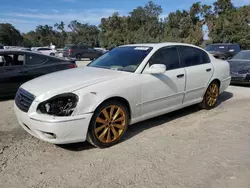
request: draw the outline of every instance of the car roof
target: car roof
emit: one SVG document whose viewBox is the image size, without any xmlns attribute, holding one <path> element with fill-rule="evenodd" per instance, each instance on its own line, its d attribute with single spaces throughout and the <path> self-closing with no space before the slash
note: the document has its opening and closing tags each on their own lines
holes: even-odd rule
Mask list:
<svg viewBox="0 0 250 188">
<path fill-rule="evenodd" d="M 21 49 L 0 49 L 0 53 L 5 52 L 13 53 L 24 52 L 28 53 L 41 54 L 41 53 L 34 51 L 27 51 L 20 48 Z"/>
<path fill-rule="evenodd" d="M 135 44 L 131 44 L 119 46 L 121 47 L 136 46 L 147 47 L 160 48 L 168 46 L 188 46 L 198 48 L 203 50 L 205 50 L 197 46 L 191 44 L 183 43 L 166 42 L 165 42 L 163 43 L 147 43 Z"/>
<path fill-rule="evenodd" d="M 56 59 L 64 61 L 68 61 L 68 60 L 58 57 L 48 55 L 44 54 L 34 51 L 30 51 L 19 49 L 20 50 L 12 49 L 0 49 L 0 55 L 3 53 L 23 53 L 23 52 L 27 54 L 36 54 L 41 56 L 45 56 Z"/>
<path fill-rule="evenodd" d="M 232 43 L 216 43 L 212 44 L 209 45 L 238 45 L 240 44 Z"/>
</svg>

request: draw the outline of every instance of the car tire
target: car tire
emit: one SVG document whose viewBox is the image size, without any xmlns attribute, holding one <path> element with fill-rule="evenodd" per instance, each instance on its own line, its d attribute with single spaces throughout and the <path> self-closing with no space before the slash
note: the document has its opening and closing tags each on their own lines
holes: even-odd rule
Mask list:
<svg viewBox="0 0 250 188">
<path fill-rule="evenodd" d="M 55 56 L 55 53 L 50 53 L 51 56 Z"/>
<path fill-rule="evenodd" d="M 219 95 L 219 83 L 217 81 L 213 81 L 208 87 L 205 94 L 203 98 L 203 100 L 200 104 L 200 107 L 204 109 L 207 109 L 208 110 L 213 108 L 216 107 L 218 101 Z"/>
<path fill-rule="evenodd" d="M 87 137 L 87 141 L 93 145 L 99 148 L 105 148 L 110 147 L 118 143 L 126 131 L 128 127 L 129 114 L 127 108 L 124 104 L 119 101 L 115 100 L 111 100 L 101 104 L 95 111 L 90 123 L 88 132 Z"/>
<path fill-rule="evenodd" d="M 76 54 L 76 56 L 75 57 L 77 61 L 80 61 L 82 57 L 81 54 Z"/>
</svg>

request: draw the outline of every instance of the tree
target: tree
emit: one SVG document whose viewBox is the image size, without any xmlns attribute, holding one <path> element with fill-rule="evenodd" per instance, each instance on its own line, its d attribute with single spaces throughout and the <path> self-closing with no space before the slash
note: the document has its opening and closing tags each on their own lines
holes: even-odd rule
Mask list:
<svg viewBox="0 0 250 188">
<path fill-rule="evenodd" d="M 231 0 L 217 0 L 213 3 L 214 7 L 214 10 L 216 14 L 223 14 L 227 12 L 232 10 L 234 8 L 233 4 Z"/>
<path fill-rule="evenodd" d="M 71 43 L 82 44 L 86 44 L 93 47 L 96 46 L 100 45 L 99 44 L 98 40 L 99 30 L 97 26 L 87 24 L 83 24 L 79 22 L 76 20 L 72 21 L 71 22 L 68 26 L 71 30 L 71 31 L 69 34 L 69 38 L 70 38 L 69 42 Z"/>
<path fill-rule="evenodd" d="M 12 46 L 17 45 L 22 45 L 23 43 L 23 38 L 20 32 L 12 25 L 8 23 L 1 23 L 0 26 L 0 43 L 6 45 Z"/>
<path fill-rule="evenodd" d="M 250 28 L 249 24 L 250 14 L 250 6 L 245 6 L 243 7 L 237 8 L 225 11 L 218 16 L 213 19 L 213 25 L 210 30 L 209 35 L 215 43 L 220 42 L 235 43 L 239 43 L 243 49 L 247 49 L 250 48 Z"/>
</svg>

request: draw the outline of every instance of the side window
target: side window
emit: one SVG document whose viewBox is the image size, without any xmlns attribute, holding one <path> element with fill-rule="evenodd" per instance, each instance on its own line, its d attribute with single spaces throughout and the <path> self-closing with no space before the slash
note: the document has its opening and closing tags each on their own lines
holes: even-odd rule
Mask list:
<svg viewBox="0 0 250 188">
<path fill-rule="evenodd" d="M 201 50 L 200 51 L 200 52 L 203 64 L 210 63 L 211 61 L 207 53 Z"/>
<path fill-rule="evenodd" d="M 26 65 L 38 65 L 44 63 L 47 59 L 47 57 L 45 56 L 31 54 L 27 54 L 26 57 Z"/>
<path fill-rule="evenodd" d="M 5 63 L 4 58 L 1 54 L 0 57 L 0 67 L 3 67 L 4 65 L 4 61 Z"/>
<path fill-rule="evenodd" d="M 4 54 L 0 56 L 0 66 L 14 66 L 23 65 L 24 55 L 22 54 Z"/>
<path fill-rule="evenodd" d="M 153 55 L 149 61 L 149 65 L 151 66 L 153 64 L 165 64 L 168 71 L 169 70 L 180 68 L 179 56 L 178 53 L 177 48 L 173 47 L 168 47 L 170 48 L 164 48 L 159 50 Z"/>
<path fill-rule="evenodd" d="M 180 46 L 182 47 L 179 47 L 181 53 L 183 66 L 187 67 L 192 66 L 199 65 L 211 62 L 209 57 L 206 53 L 201 50 L 197 48 L 185 46 Z"/>
</svg>

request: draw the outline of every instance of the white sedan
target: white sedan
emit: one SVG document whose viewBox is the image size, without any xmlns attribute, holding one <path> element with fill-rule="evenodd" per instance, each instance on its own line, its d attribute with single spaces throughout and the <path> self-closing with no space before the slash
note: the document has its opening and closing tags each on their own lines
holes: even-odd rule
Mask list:
<svg viewBox="0 0 250 188">
<path fill-rule="evenodd" d="M 42 140 L 57 144 L 62 144 L 80 142 L 87 140 L 94 145 L 101 148 L 111 146 L 117 143 L 124 134 L 129 125 L 195 104 L 200 104 L 200 106 L 206 109 L 210 109 L 216 106 L 219 94 L 225 90 L 229 85 L 231 80 L 229 69 L 229 64 L 225 61 L 216 59 L 201 48 L 192 45 L 177 43 L 160 43 L 158 44 L 137 44 L 120 46 L 106 53 L 85 67 L 45 75 L 30 81 L 22 85 L 18 91 L 15 98 L 15 113 L 22 127 L 32 135 Z"/>
<path fill-rule="evenodd" d="M 35 47 L 37 48 L 32 48 L 32 51 L 36 51 L 43 54 L 48 55 L 54 56 L 58 56 L 58 54 L 57 50 L 52 49 L 47 47 Z"/>
</svg>

